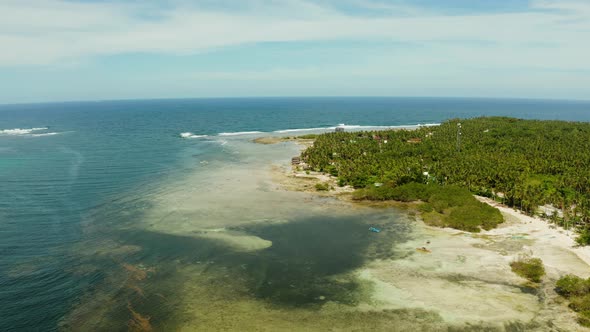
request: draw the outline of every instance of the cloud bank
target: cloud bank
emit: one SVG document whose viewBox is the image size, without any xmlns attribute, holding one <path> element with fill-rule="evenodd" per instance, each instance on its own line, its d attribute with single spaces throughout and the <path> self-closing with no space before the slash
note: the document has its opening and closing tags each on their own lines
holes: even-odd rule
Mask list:
<svg viewBox="0 0 590 332">
<path fill-rule="evenodd" d="M 424 0 L 103 0 L 1 0 L 0 8 L 0 102 L 190 97 L 339 95 L 512 97 L 590 99 L 590 0 L 517 0 L 501 2 L 461 1 L 463 8 L 450 6 L 451 1 Z"/>
<path fill-rule="evenodd" d="M 529 10 L 511 13 L 442 14 L 429 9 L 399 4 L 393 5 L 370 1 L 354 1 L 355 5 L 368 10 L 379 11 L 382 15 L 366 15 L 342 10 L 327 1 L 317 2 L 297 0 L 263 1 L 245 0 L 238 8 L 222 1 L 216 7 L 206 1 L 190 4 L 184 1 L 170 2 L 163 5 L 150 2 L 133 2 L 126 4 L 107 2 L 73 2 L 53 0 L 5 0 L 0 3 L 0 43 L 4 51 L 0 53 L 0 66 L 45 65 L 107 55 L 138 53 L 171 54 L 178 55 L 195 54 L 228 47 L 269 42 L 329 41 L 340 40 L 376 40 L 384 42 L 422 42 L 445 56 L 456 57 L 457 61 L 488 60 L 492 54 L 491 65 L 526 65 L 567 70 L 587 68 L 590 54 L 590 1 L 532 1 Z"/>
</svg>

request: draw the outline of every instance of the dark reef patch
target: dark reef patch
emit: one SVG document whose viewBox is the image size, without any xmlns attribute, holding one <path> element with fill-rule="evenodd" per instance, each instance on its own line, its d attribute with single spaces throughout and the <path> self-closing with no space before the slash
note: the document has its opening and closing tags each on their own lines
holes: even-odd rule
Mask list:
<svg viewBox="0 0 590 332">
<path fill-rule="evenodd" d="M 330 301 L 351 306 L 370 299 L 371 285 L 367 282 L 360 282 L 351 272 L 374 259 L 395 258 L 394 245 L 409 239 L 411 224 L 398 221 L 394 212 L 382 211 L 383 213 L 360 214 L 351 216 L 319 216 L 284 222 L 257 223 L 228 229 L 228 231 L 250 234 L 271 241 L 273 245 L 263 250 L 251 252 L 237 251 L 220 240 L 173 235 L 137 229 L 113 232 L 116 242 L 123 246 L 136 246 L 143 249 L 115 259 L 106 257 L 96 258 L 94 264 L 114 266 L 113 273 L 105 278 L 103 286 L 96 290 L 107 296 L 110 308 L 94 327 L 107 327 L 112 330 L 125 329 L 132 318 L 135 325 L 147 319 L 153 328 L 175 328 L 175 322 L 185 321 L 190 313 L 179 311 L 183 304 L 183 290 L 187 283 L 197 284 L 202 291 L 204 303 L 222 303 L 248 299 L 258 299 L 276 307 L 318 309 Z M 369 232 L 369 226 L 380 227 L 381 233 Z"/>
<path fill-rule="evenodd" d="M 351 305 L 358 303 L 362 286 L 353 276 L 345 275 L 372 259 L 394 257 L 393 244 L 407 239 L 409 229 L 407 225 L 393 223 L 390 218 L 385 220 L 382 215 L 341 217 L 320 216 L 284 223 L 257 224 L 240 227 L 235 229 L 272 241 L 272 246 L 258 252 L 246 255 L 240 254 L 230 256 L 223 260 L 231 266 L 239 265 L 249 276 L 249 288 L 256 297 L 270 301 L 275 304 L 293 306 L 320 305 L 328 300 Z M 383 231 L 378 234 L 367 231 L 370 225 L 381 227 Z"/>
<path fill-rule="evenodd" d="M 318 306 L 329 301 L 353 305 L 358 303 L 366 285 L 361 285 L 355 277 L 347 274 L 373 259 L 394 257 L 393 245 L 407 240 L 411 226 L 402 222 L 395 222 L 395 217 L 391 214 L 378 214 L 358 215 L 343 217 L 320 216 L 279 223 L 258 223 L 232 228 L 228 230 L 254 235 L 273 242 L 271 247 L 255 252 L 243 252 L 235 251 L 216 240 L 170 235 L 146 231 L 123 232 L 120 238 L 124 242 L 142 246 L 146 249 L 136 259 L 148 265 L 150 260 L 158 262 L 176 260 L 187 264 L 197 263 L 206 265 L 205 273 L 218 275 L 229 283 L 242 282 L 245 294 L 283 306 Z M 377 234 L 367 230 L 371 225 L 381 228 L 382 232 Z"/>
</svg>

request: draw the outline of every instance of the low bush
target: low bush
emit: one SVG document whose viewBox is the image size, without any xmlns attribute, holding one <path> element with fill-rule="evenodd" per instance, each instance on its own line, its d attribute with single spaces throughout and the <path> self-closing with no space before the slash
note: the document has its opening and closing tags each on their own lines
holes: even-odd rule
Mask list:
<svg viewBox="0 0 590 332">
<path fill-rule="evenodd" d="M 445 216 L 433 210 L 434 211 L 428 212 L 422 212 L 421 214 L 421 218 L 427 225 L 439 227 L 445 227 L 446 225 L 445 220 Z"/>
<path fill-rule="evenodd" d="M 590 279 L 583 279 L 574 275 L 569 274 L 560 278 L 556 283 L 556 292 L 570 300 L 569 308 L 570 308 L 578 313 L 578 321 L 582 326 L 590 327 Z"/>
<path fill-rule="evenodd" d="M 568 274 L 558 279 L 555 285 L 555 291 L 560 295 L 569 299 L 570 301 L 569 308 L 578 313 L 578 321 L 582 326 L 590 327 L 590 279 L 583 279 L 572 274 Z"/>
<path fill-rule="evenodd" d="M 427 193 L 428 197 L 427 199 L 429 203 L 431 203 L 436 211 L 443 213 L 449 208 L 475 204 L 479 203 L 467 189 L 451 186 L 447 186 L 429 185 Z"/>
<path fill-rule="evenodd" d="M 586 280 L 574 275 L 569 274 L 560 278 L 556 283 L 556 292 L 561 295 L 565 297 L 577 296 L 581 296 L 590 293 L 590 280 Z"/>
<path fill-rule="evenodd" d="M 577 244 L 581 246 L 585 246 L 590 244 L 590 229 L 586 228 L 580 230 L 578 237 L 576 239 Z"/>
<path fill-rule="evenodd" d="M 590 327 L 590 311 L 583 311 L 578 313 L 578 320 L 579 324 L 586 327 Z"/>
<path fill-rule="evenodd" d="M 445 222 L 448 227 L 474 232 L 479 232 L 481 228 L 488 230 L 494 228 L 499 224 L 503 222 L 503 217 L 498 210 L 484 203 L 478 201 L 473 198 L 476 202 L 469 202 L 465 205 L 457 207 L 452 209 L 446 218 Z"/>
<path fill-rule="evenodd" d="M 503 218 L 499 210 L 479 201 L 466 189 L 453 186 L 442 186 L 434 184 L 425 184 L 413 182 L 399 186 L 386 185 L 379 187 L 370 187 L 357 190 L 353 195 L 353 199 L 360 200 L 393 200 L 405 202 L 420 201 L 425 202 L 418 207 L 425 222 L 431 225 L 448 227 L 473 232 L 479 232 L 481 228 L 488 230 L 503 222 Z"/>
<path fill-rule="evenodd" d="M 301 139 L 316 139 L 318 136 L 318 134 L 304 134 L 306 135 L 301 135 L 296 137 L 296 138 Z"/>
<path fill-rule="evenodd" d="M 330 185 L 327 183 L 318 183 L 315 185 L 315 189 L 318 191 L 329 191 L 330 189 Z"/>
<path fill-rule="evenodd" d="M 545 274 L 545 270 L 541 259 L 537 258 L 525 257 L 520 257 L 520 258 L 510 263 L 513 272 L 522 277 L 534 282 L 538 283 Z"/>
<path fill-rule="evenodd" d="M 573 310 L 577 312 L 590 312 L 590 294 L 585 294 L 587 295 L 579 296 L 574 296 L 570 298 L 570 302 L 569 307 Z"/>
<path fill-rule="evenodd" d="M 429 203 L 423 203 L 418 206 L 418 210 L 422 213 L 426 213 L 433 212 L 434 210 L 433 206 Z"/>
</svg>

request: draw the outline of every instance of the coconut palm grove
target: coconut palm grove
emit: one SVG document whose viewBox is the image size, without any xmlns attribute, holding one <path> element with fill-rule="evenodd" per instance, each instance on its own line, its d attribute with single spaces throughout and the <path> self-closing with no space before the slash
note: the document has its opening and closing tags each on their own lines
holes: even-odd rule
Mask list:
<svg viewBox="0 0 590 332">
<path fill-rule="evenodd" d="M 453 215 L 465 217 L 465 212 L 484 208 L 479 223 L 495 219 L 491 225 L 479 225 L 488 229 L 501 221 L 483 205 L 476 205 L 465 192 L 489 197 L 529 214 L 537 214 L 550 219 L 566 227 L 575 227 L 580 233 L 578 243 L 585 244 L 590 243 L 590 153 L 590 123 L 557 121 L 526 120 L 503 117 L 481 117 L 470 119 L 453 119 L 434 127 L 422 127 L 416 130 L 393 130 L 369 132 L 340 132 L 321 135 L 317 137 L 313 146 L 303 152 L 302 157 L 315 170 L 329 173 L 338 177 L 340 185 L 351 185 L 358 189 L 355 195 L 357 199 L 386 200 L 390 199 L 406 201 L 419 200 L 431 203 L 422 208 L 428 222 L 428 214 L 432 209 L 448 219 L 458 205 L 472 204 L 472 208 Z M 474 231 L 473 225 L 453 225 L 452 221 L 448 220 L 441 225 Z"/>
</svg>

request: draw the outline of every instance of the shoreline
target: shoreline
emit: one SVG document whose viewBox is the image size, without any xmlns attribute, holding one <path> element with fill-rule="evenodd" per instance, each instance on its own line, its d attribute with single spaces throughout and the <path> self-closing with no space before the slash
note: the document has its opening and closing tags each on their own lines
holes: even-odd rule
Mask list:
<svg viewBox="0 0 590 332">
<path fill-rule="evenodd" d="M 153 317 L 154 326 L 164 323 L 176 324 L 185 330 L 220 328 L 228 330 L 252 329 L 363 330 L 390 331 L 392 326 L 405 330 L 439 331 L 447 329 L 505 331 L 514 326 L 529 331 L 563 330 L 568 331 L 589 331 L 576 324 L 576 315 L 554 291 L 554 278 L 570 263 L 581 271 L 588 271 L 588 265 L 566 250 L 560 251 L 551 264 L 551 272 L 537 288 L 530 287 L 525 280 L 512 272 L 508 263 L 520 253 L 544 249 L 541 242 L 538 249 L 532 237 L 521 238 L 512 218 L 499 234 L 473 233 L 427 226 L 414 213 L 415 203 L 352 201 L 349 192 L 317 191 L 312 183 L 336 180 L 326 175 L 300 172 L 295 176 L 289 159 L 304 147 L 291 140 L 273 145 L 258 145 L 244 139 L 235 139 L 225 147 L 240 152 L 241 159 L 230 163 L 213 161 L 159 189 L 149 208 L 124 243 L 141 252 L 141 260 L 125 260 L 123 265 L 112 273 L 113 290 L 123 289 L 123 299 L 118 306 L 99 314 L 89 323 L 101 321 L 116 311 L 135 311 L 141 317 Z M 104 307 L 104 295 L 100 291 L 73 312 L 67 320 L 70 324 L 90 321 L 82 314 L 95 306 Z M 169 313 L 143 307 L 141 303 L 163 302 L 183 309 L 184 317 L 170 317 Z M 310 306 L 291 307 L 292 299 L 284 298 L 282 294 L 314 296 Z M 340 271 L 324 272 L 326 267 L 355 261 L 351 255 L 358 255 L 357 263 Z M 144 260 L 151 255 L 160 256 L 163 249 L 166 255 L 164 260 Z M 300 192 L 289 192 L 285 179 L 294 186 L 300 185 Z M 380 225 L 381 233 L 370 233 L 367 228 Z M 146 274 L 145 280 L 136 280 L 135 272 Z M 105 255 L 121 259 L 125 258 L 114 251 Z M 359 238 L 364 246 L 353 249 Z M 415 250 L 427 245 L 429 252 Z M 549 251 L 539 253 L 551 257 L 551 245 Z M 132 302 L 132 310 L 127 306 L 129 298 Z M 123 278 L 132 281 L 121 285 Z"/>
<path fill-rule="evenodd" d="M 336 186 L 336 178 L 328 174 L 298 170 L 296 166 L 289 165 L 285 168 L 274 166 L 270 169 L 273 180 L 282 190 L 306 192 L 315 195 L 334 198 L 358 207 L 393 207 L 405 211 L 406 215 L 415 220 L 416 238 L 395 248 L 406 253 L 406 257 L 400 260 L 376 261 L 357 271 L 358 278 L 375 284 L 374 298 L 376 303 L 369 305 L 365 304 L 360 310 L 394 310 L 412 307 L 438 312 L 448 323 L 467 324 L 474 321 L 493 325 L 499 322 L 520 321 L 527 323 L 555 324 L 561 328 L 573 331 L 590 331 L 577 323 L 577 314 L 567 307 L 567 301 L 555 292 L 555 281 L 566 274 L 573 274 L 583 278 L 590 278 L 590 247 L 578 247 L 574 239 L 575 234 L 538 217 L 532 217 L 487 198 L 474 195 L 478 200 L 498 209 L 506 220 L 494 229 L 473 233 L 460 230 L 425 225 L 412 203 L 357 201 L 351 199 L 354 188 Z M 535 285 L 511 271 L 510 263 L 522 256 L 538 257 L 542 260 L 546 273 L 541 282 Z M 319 191 L 314 188 L 314 183 L 331 183 L 336 190 Z M 454 289 L 453 294 L 468 294 L 468 301 L 449 296 L 449 291 Z M 429 251 L 420 253 L 417 249 L 426 245 Z M 536 295 L 529 297 L 529 286 Z M 306 147 L 299 144 L 300 151 Z"/>
<path fill-rule="evenodd" d="M 474 234 L 482 234 L 492 236 L 499 235 L 505 235 L 509 232 L 518 233 L 525 233 L 546 245 L 548 244 L 568 251 L 574 254 L 587 265 L 589 269 L 583 277 L 590 277 L 590 246 L 578 246 L 575 240 L 576 233 L 572 230 L 566 230 L 537 216 L 531 217 L 517 210 L 485 197 L 474 195 L 476 199 L 498 209 L 505 218 L 505 222 L 497 227 L 488 231 L 482 229 L 480 233 L 470 233 Z M 387 207 L 410 208 L 414 204 L 394 201 L 355 201 L 350 198 L 354 188 L 347 186 L 341 187 L 337 186 L 337 178 L 328 174 L 319 172 L 298 170 L 293 166 L 288 167 L 286 171 L 275 165 L 271 168 L 274 181 L 287 191 L 299 191 L 317 194 L 323 196 L 332 197 L 361 206 Z M 277 142 L 261 144 L 273 144 L 286 141 L 295 143 L 301 151 L 313 144 L 313 139 L 288 138 L 278 138 Z M 332 186 L 331 190 L 323 191 L 318 191 L 310 184 L 326 183 Z M 464 231 L 450 228 L 441 228 L 433 226 L 426 226 L 438 229 L 446 229 L 450 231 L 468 233 Z M 518 222 L 510 222 L 509 219 L 514 219 Z"/>
<path fill-rule="evenodd" d="M 569 251 L 586 264 L 589 268 L 584 275 L 577 275 L 584 278 L 590 277 L 590 247 L 577 245 L 575 238 L 576 233 L 572 230 L 566 230 L 559 226 L 550 223 L 536 216 L 532 217 L 488 198 L 476 196 L 477 199 L 501 211 L 504 216 L 513 217 L 517 222 L 508 223 L 508 220 L 503 224 L 496 228 L 488 231 L 482 231 L 482 234 L 493 235 L 505 235 L 509 233 L 526 233 L 537 241 L 537 246 L 541 249 L 541 245 L 549 245 Z M 568 270 L 563 262 L 556 261 L 549 264 L 546 263 L 551 261 L 549 254 L 541 250 L 540 257 L 545 265 L 564 270 Z M 545 255 L 547 259 L 541 257 Z"/>
</svg>

